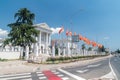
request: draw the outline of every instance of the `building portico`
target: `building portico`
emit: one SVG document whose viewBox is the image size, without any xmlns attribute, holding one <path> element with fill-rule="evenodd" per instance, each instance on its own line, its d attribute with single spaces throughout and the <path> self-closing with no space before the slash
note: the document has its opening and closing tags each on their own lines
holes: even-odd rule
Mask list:
<svg viewBox="0 0 120 80">
<path fill-rule="evenodd" d="M 34 49 L 33 49 L 35 54 L 36 54 L 37 57 L 39 54 L 45 54 L 49 55 L 50 53 L 50 48 L 48 47 L 52 44 L 50 44 L 51 38 L 50 39 L 52 31 L 46 23 L 39 23 L 41 24 L 37 24 L 33 25 L 37 28 L 36 29 L 40 31 L 39 34 L 39 35 L 40 36 L 36 37 L 36 41 L 37 41 L 34 45 Z"/>
</svg>

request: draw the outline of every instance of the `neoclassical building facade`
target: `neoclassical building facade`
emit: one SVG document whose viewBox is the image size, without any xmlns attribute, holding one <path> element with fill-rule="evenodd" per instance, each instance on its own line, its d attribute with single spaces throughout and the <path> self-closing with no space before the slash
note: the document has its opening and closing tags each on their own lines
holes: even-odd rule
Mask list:
<svg viewBox="0 0 120 80">
<path fill-rule="evenodd" d="M 52 31 L 49 26 L 45 23 L 42 23 L 38 24 L 32 25 L 35 26 L 36 29 L 40 31 L 39 34 L 38 38 L 37 36 L 36 39 L 37 42 L 32 45 L 33 51 L 36 55 L 37 56 L 40 54 L 48 54 L 48 56 L 51 52 L 50 46 L 51 44 L 51 37 Z"/>
</svg>

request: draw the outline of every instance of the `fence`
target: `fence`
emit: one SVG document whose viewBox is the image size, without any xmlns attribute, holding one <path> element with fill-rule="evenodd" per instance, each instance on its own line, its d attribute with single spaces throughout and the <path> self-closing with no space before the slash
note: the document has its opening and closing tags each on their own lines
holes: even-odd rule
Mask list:
<svg viewBox="0 0 120 80">
<path fill-rule="evenodd" d="M 0 58 L 3 59 L 19 59 L 20 57 L 20 52 L 16 52 L 10 51 L 12 52 L 8 51 L 10 52 L 6 51 L 2 51 L 1 53 L 0 51 Z"/>
</svg>

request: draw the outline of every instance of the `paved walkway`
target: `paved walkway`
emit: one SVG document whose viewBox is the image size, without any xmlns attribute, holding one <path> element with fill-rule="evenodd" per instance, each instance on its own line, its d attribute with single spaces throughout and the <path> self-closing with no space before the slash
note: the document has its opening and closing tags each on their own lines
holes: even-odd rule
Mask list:
<svg viewBox="0 0 120 80">
<path fill-rule="evenodd" d="M 27 61 L 16 60 L 14 61 L 0 62 L 0 75 L 4 74 L 8 74 L 21 73 L 34 72 L 39 71 L 50 70 L 63 67 L 66 67 L 79 66 L 81 65 L 82 66 L 89 63 L 100 61 L 102 59 L 104 59 L 112 56 L 104 56 L 106 57 L 101 57 L 88 60 L 79 61 L 68 63 L 54 64 L 37 64 L 27 63 Z"/>
</svg>

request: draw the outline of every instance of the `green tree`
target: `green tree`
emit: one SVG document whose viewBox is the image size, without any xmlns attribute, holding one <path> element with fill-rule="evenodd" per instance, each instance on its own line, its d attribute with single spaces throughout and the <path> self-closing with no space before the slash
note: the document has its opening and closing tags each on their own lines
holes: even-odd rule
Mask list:
<svg viewBox="0 0 120 80">
<path fill-rule="evenodd" d="M 120 53 L 120 50 L 118 49 L 115 51 L 118 53 Z"/>
<path fill-rule="evenodd" d="M 6 45 L 7 44 L 10 43 L 14 46 L 19 46 L 23 47 L 24 52 L 25 51 L 25 47 L 28 46 L 30 47 L 32 43 L 35 43 L 36 42 L 35 37 L 38 36 L 39 32 L 39 31 L 35 29 L 36 28 L 32 26 L 33 22 L 35 16 L 33 12 L 32 14 L 28 9 L 24 8 L 21 9 L 17 11 L 19 12 L 15 13 L 15 20 L 17 18 L 16 22 L 14 23 L 8 24 L 8 25 L 11 29 L 10 33 L 8 34 L 9 38 L 5 40 Z"/>
<path fill-rule="evenodd" d="M 19 10 L 17 11 L 19 12 L 15 13 L 14 18 L 17 18 L 16 23 L 20 23 L 18 22 L 22 23 L 26 23 L 32 25 L 33 23 L 34 18 L 35 20 L 35 14 L 30 12 L 27 8 L 23 8 Z"/>
<path fill-rule="evenodd" d="M 104 46 L 100 47 L 102 48 L 98 47 L 98 51 L 101 52 L 105 52 L 105 47 Z"/>
<path fill-rule="evenodd" d="M 90 47 L 89 46 L 88 51 L 92 51 L 92 47 Z"/>
<path fill-rule="evenodd" d="M 83 54 L 84 56 L 84 51 L 86 48 L 85 44 L 82 44 L 81 46 L 82 48 Z"/>
<path fill-rule="evenodd" d="M 58 48 L 55 47 L 55 55 L 58 55 Z"/>
</svg>

